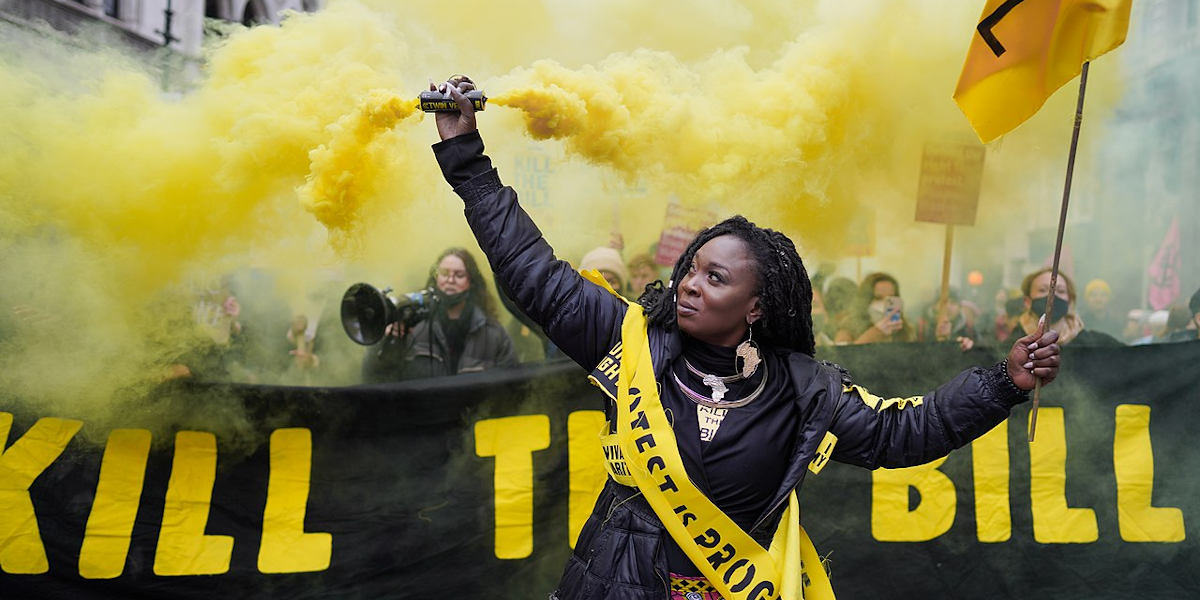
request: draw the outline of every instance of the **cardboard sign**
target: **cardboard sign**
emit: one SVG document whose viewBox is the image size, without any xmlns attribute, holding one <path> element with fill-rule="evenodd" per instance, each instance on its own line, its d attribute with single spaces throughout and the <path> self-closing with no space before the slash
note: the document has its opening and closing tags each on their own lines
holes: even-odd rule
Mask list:
<svg viewBox="0 0 1200 600">
<path fill-rule="evenodd" d="M 917 198 L 916 221 L 970 226 L 974 224 L 977 208 L 985 154 L 984 146 L 972 144 L 932 142 L 925 145 Z"/>
<path fill-rule="evenodd" d="M 673 266 L 700 230 L 716 223 L 716 213 L 710 210 L 684 206 L 677 197 L 672 196 L 668 203 L 662 231 L 654 259 L 655 263 L 664 266 Z"/>
</svg>

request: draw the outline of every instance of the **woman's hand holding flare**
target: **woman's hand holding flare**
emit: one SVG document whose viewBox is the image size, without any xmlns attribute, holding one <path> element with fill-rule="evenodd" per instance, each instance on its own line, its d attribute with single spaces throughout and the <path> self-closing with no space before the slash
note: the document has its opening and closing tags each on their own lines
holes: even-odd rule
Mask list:
<svg viewBox="0 0 1200 600">
<path fill-rule="evenodd" d="M 466 98 L 465 93 L 475 89 L 473 81 L 465 75 L 456 75 L 446 82 L 441 84 L 435 84 L 430 80 L 429 89 L 443 94 L 454 100 L 459 108 L 459 112 L 438 112 L 435 117 L 438 133 L 442 141 L 475 131 L 477 127 L 474 108 L 470 100 Z"/>
</svg>

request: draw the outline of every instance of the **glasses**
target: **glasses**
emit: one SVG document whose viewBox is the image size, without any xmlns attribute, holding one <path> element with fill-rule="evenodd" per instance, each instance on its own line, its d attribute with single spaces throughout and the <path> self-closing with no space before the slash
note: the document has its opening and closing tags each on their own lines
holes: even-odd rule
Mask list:
<svg viewBox="0 0 1200 600">
<path fill-rule="evenodd" d="M 436 275 L 440 278 L 448 280 L 464 280 L 468 279 L 468 272 L 461 270 L 455 270 L 440 268 L 435 270 Z"/>
</svg>

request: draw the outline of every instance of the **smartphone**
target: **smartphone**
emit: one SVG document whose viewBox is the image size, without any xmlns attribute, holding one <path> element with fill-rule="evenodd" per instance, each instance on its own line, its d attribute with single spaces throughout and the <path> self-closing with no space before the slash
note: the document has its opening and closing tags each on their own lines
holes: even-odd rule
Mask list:
<svg viewBox="0 0 1200 600">
<path fill-rule="evenodd" d="M 893 322 L 899 322 L 902 318 L 901 314 L 903 307 L 903 303 L 901 298 L 897 296 L 890 296 L 885 299 L 885 312 L 890 315 L 890 320 Z"/>
</svg>

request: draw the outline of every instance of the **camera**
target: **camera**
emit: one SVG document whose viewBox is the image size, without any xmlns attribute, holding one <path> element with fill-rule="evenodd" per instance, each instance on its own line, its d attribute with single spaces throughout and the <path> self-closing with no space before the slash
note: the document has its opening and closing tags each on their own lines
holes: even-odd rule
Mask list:
<svg viewBox="0 0 1200 600">
<path fill-rule="evenodd" d="M 374 345 L 384 337 L 387 326 L 393 323 L 399 323 L 409 328 L 428 317 L 440 300 L 433 287 L 401 295 L 394 295 L 391 288 L 379 289 L 367 283 L 358 283 L 349 287 L 343 296 L 341 306 L 341 319 L 344 330 L 351 339 L 361 345 Z"/>
</svg>

